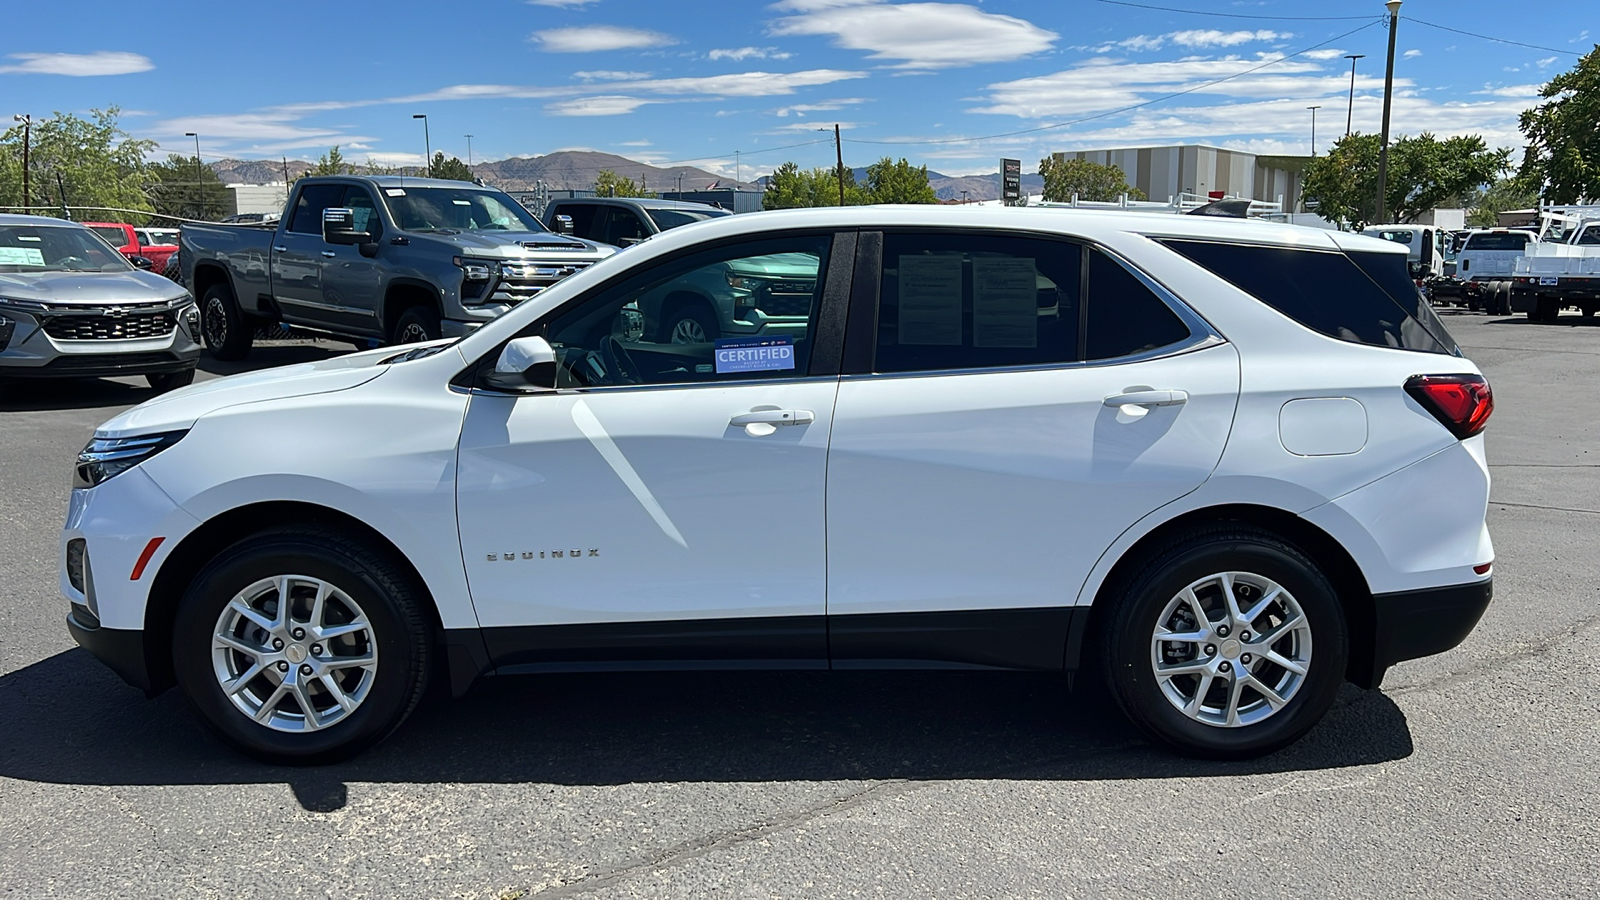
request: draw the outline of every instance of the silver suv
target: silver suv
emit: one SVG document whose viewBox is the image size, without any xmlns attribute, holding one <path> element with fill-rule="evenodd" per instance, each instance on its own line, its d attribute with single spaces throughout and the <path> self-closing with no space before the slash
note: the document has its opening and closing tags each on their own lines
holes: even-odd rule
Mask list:
<svg viewBox="0 0 1600 900">
<path fill-rule="evenodd" d="M 186 289 L 159 275 L 136 268 L 104 240 L 82 225 L 47 217 L 0 215 L 0 376 L 81 377 L 144 375 L 154 389 L 165 390 L 192 383 L 199 354 L 199 314 Z"/>
</svg>

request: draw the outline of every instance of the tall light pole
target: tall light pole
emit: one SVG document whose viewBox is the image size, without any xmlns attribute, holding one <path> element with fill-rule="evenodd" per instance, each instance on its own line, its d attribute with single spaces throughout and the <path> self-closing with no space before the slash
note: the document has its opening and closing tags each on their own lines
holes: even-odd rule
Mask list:
<svg viewBox="0 0 1600 900">
<path fill-rule="evenodd" d="M 1392 89 L 1398 15 L 1403 0 L 1387 0 L 1385 5 L 1389 13 L 1389 35 L 1383 106 L 1379 163 L 1377 179 L 1376 220 L 1379 224 L 1386 222 L 1386 188 L 1392 96 Z"/>
<path fill-rule="evenodd" d="M 1353 112 L 1353 95 L 1356 72 L 1356 61 L 1365 57 L 1365 54 L 1351 54 L 1343 57 L 1351 61 L 1351 72 L 1348 107 L 1347 110 L 1347 120 L 1346 137 L 1350 137 Z"/>
<path fill-rule="evenodd" d="M 420 119 L 424 122 L 425 136 L 425 158 L 424 177 L 430 177 L 432 173 L 431 169 L 432 165 L 431 140 L 429 136 L 428 119 L 427 114 L 413 114 L 412 119 Z"/>
<path fill-rule="evenodd" d="M 968 190 L 961 190 L 961 201 L 962 205 L 966 205 L 969 192 Z"/>
<path fill-rule="evenodd" d="M 30 168 L 29 163 L 31 139 L 31 114 L 18 114 L 13 117 L 14 121 L 23 123 L 24 131 L 22 183 L 23 184 L 22 213 L 27 215 L 27 209 L 30 203 Z"/>
<path fill-rule="evenodd" d="M 1323 108 L 1319 105 L 1307 106 L 1307 109 L 1311 111 L 1311 156 L 1316 157 L 1316 110 Z"/>
<path fill-rule="evenodd" d="M 469 157 L 468 164 L 470 169 L 473 163 L 473 156 L 471 146 L 472 134 L 466 134 L 465 137 L 467 141 L 467 146 Z"/>
<path fill-rule="evenodd" d="M 832 130 L 835 138 L 836 150 L 836 171 L 838 183 L 839 203 L 841 207 L 845 205 L 845 189 L 844 172 L 842 162 L 842 144 L 840 134 L 840 126 L 835 124 Z M 816 131 L 823 132 L 829 131 L 825 128 L 820 128 Z"/>
<path fill-rule="evenodd" d="M 194 138 L 196 151 L 195 155 L 196 167 L 196 194 L 197 198 L 196 209 L 196 218 L 205 219 L 205 209 L 203 191 L 203 183 L 200 154 L 200 145 L 197 133 L 189 132 L 184 135 Z"/>
</svg>

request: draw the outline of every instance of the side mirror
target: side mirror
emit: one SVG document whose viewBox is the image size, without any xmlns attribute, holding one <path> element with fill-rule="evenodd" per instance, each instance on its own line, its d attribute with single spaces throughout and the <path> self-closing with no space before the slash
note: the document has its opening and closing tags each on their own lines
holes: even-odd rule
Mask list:
<svg viewBox="0 0 1600 900">
<path fill-rule="evenodd" d="M 557 364 L 554 350 L 543 337 L 533 336 L 514 339 L 503 348 L 493 370 L 482 377 L 484 385 L 492 389 L 518 393 L 555 390 Z"/>
<path fill-rule="evenodd" d="M 322 219 L 323 235 L 326 243 L 338 245 L 355 246 L 371 243 L 371 235 L 367 232 L 354 230 L 354 211 L 349 208 L 328 208 L 323 211 Z"/>
<path fill-rule="evenodd" d="M 552 223 L 555 232 L 559 234 L 564 234 L 569 235 L 574 233 L 574 223 L 571 216 L 562 214 L 555 217 Z"/>
<path fill-rule="evenodd" d="M 153 263 L 149 258 L 142 256 L 136 255 L 128 258 L 131 264 L 140 269 L 145 270 L 153 270 Z"/>
</svg>

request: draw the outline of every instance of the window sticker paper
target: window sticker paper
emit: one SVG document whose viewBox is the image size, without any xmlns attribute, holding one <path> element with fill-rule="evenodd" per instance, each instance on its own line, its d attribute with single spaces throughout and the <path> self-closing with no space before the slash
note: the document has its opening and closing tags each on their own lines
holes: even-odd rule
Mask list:
<svg viewBox="0 0 1600 900">
<path fill-rule="evenodd" d="M 714 354 L 715 370 L 718 374 L 760 371 L 793 370 L 796 366 L 792 338 L 784 336 L 764 338 L 739 338 L 719 339 L 714 342 Z"/>
<path fill-rule="evenodd" d="M 962 342 L 962 258 L 958 255 L 903 255 L 898 258 L 898 342 L 902 345 L 941 345 L 960 346 Z"/>
<path fill-rule="evenodd" d="M 0 265 L 41 267 L 45 266 L 42 249 L 33 247 L 0 247 Z"/>
<path fill-rule="evenodd" d="M 1037 276 L 1034 258 L 998 258 L 977 258 L 973 260 L 973 346 L 992 348 L 1037 348 Z"/>
<path fill-rule="evenodd" d="M 406 196 L 405 190 L 398 188 L 386 188 L 384 193 L 388 196 L 393 197 L 401 197 Z"/>
</svg>

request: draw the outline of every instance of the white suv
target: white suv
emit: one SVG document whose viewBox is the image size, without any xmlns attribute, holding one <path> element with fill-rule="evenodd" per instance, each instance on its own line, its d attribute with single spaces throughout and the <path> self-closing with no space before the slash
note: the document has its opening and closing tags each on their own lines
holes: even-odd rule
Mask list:
<svg viewBox="0 0 1600 900">
<path fill-rule="evenodd" d="M 1492 596 L 1483 428 L 1493 406 L 1488 386 L 1407 278 L 1405 248 L 1370 238 L 1255 222 L 1050 209 L 868 207 L 741 215 L 676 229 L 574 275 L 466 338 L 220 379 L 145 403 L 104 424 L 81 455 L 61 545 L 72 635 L 132 683 L 152 693 L 177 683 L 221 736 L 246 752 L 275 761 L 322 761 L 358 752 L 398 728 L 434 678 L 461 692 L 484 675 L 618 669 L 967 668 L 1094 672 L 1148 735 L 1187 754 L 1237 758 L 1282 748 L 1316 724 L 1345 680 L 1376 687 L 1392 663 L 1453 648 L 1475 625 Z M 811 257 L 819 274 L 802 332 L 683 344 L 661 339 L 640 296 L 774 253 Z M 1039 285 L 1049 284 L 1054 315 L 1040 315 Z"/>
</svg>

